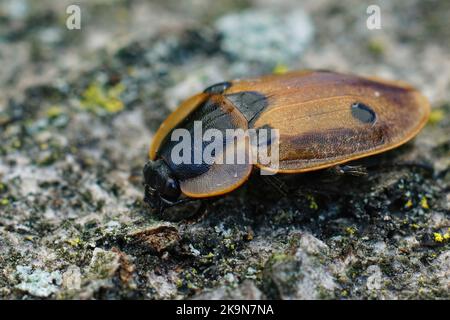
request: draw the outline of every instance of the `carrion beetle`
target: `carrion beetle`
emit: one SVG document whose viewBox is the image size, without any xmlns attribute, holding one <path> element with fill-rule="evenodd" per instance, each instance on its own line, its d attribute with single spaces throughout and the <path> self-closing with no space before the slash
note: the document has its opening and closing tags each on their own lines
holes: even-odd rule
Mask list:
<svg viewBox="0 0 450 320">
<path fill-rule="evenodd" d="M 161 125 L 154 137 L 149 152 L 149 159 L 144 168 L 145 202 L 160 210 L 186 200 L 212 197 L 228 193 L 242 185 L 255 167 L 266 172 L 282 174 L 294 174 L 323 169 L 390 150 L 405 143 L 416 135 L 426 123 L 431 108 L 427 99 L 407 83 L 324 71 L 301 71 L 278 75 L 271 75 L 253 79 L 224 82 L 213 85 L 183 102 Z M 172 136 L 176 129 L 185 129 L 194 136 L 195 124 L 198 120 L 203 124 L 203 130 L 214 129 L 224 133 L 227 129 L 277 129 L 277 166 L 272 163 L 262 163 L 258 157 L 252 163 L 248 158 L 242 163 L 199 162 L 175 163 L 172 158 L 176 144 Z M 248 149 L 248 139 L 242 144 L 232 145 L 236 149 Z M 204 150 L 208 145 L 203 142 L 197 148 Z M 215 158 L 223 157 L 223 150 L 220 155 L 212 153 Z M 223 148 L 227 151 L 228 144 L 224 143 Z M 186 157 L 192 161 L 193 153 Z"/>
</svg>

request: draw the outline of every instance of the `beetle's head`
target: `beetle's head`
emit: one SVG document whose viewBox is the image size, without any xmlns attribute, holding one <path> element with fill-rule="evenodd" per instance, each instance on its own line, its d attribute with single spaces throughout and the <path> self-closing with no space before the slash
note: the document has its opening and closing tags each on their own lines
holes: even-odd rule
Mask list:
<svg viewBox="0 0 450 320">
<path fill-rule="evenodd" d="M 145 190 L 145 196 L 144 201 L 148 203 L 152 208 L 156 208 L 161 212 L 167 207 L 169 207 L 176 203 L 181 193 L 178 181 L 173 175 L 167 164 L 163 160 L 159 159 L 154 161 L 151 160 L 146 163 L 143 170 Z"/>
</svg>

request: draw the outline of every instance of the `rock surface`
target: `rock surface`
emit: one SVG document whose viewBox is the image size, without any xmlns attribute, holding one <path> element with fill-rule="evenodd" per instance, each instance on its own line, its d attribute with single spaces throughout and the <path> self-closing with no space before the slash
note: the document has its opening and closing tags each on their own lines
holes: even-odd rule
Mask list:
<svg viewBox="0 0 450 320">
<path fill-rule="evenodd" d="M 175 1 L 91 1 L 82 4 L 82 30 L 67 30 L 64 23 L 68 1 L 39 1 L 13 0 L 0 3 L 0 56 L 3 62 L 0 81 L 0 299 L 70 298 L 97 299 L 137 298 L 142 299 L 204 298 L 363 299 L 450 299 L 450 125 L 450 38 L 448 20 L 450 9 L 449 1 L 409 1 L 381 2 L 381 30 L 367 30 L 367 1 L 308 1 L 300 6 L 297 1 L 196 1 L 192 3 Z M 205 214 L 197 216 L 191 207 L 179 207 L 169 215 L 159 216 L 143 203 L 142 171 L 150 141 L 160 122 L 186 97 L 218 81 L 303 68 L 327 69 L 406 80 L 419 88 L 431 101 L 433 109 L 429 123 L 415 140 L 376 159 L 378 166 L 369 167 L 367 177 L 339 177 L 330 182 L 319 173 L 298 177 L 298 187 L 287 197 L 281 198 L 255 176 L 241 189 L 208 204 Z M 239 31 L 253 39 L 248 49 Z M 238 25 L 249 19 L 256 21 L 252 28 Z"/>
</svg>

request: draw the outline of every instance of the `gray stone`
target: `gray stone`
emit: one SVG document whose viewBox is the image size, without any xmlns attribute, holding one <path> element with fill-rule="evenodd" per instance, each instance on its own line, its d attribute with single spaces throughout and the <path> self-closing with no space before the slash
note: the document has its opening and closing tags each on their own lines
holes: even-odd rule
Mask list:
<svg viewBox="0 0 450 320">
<path fill-rule="evenodd" d="M 270 65 L 283 64 L 288 64 L 295 60 L 298 60 L 305 49 L 312 39 L 314 31 L 313 25 L 307 14 L 301 8 L 283 13 L 276 10 L 249 10 L 223 16 L 216 23 L 217 29 L 223 34 L 222 49 L 237 59 L 241 61 L 259 62 Z"/>
<path fill-rule="evenodd" d="M 59 271 L 48 272 L 40 269 L 34 269 L 30 266 L 17 266 L 16 270 L 16 274 L 18 278 L 21 282 L 15 286 L 18 289 L 26 292 L 34 296 L 41 297 L 48 297 L 58 291 L 62 281 L 62 277 Z"/>
</svg>

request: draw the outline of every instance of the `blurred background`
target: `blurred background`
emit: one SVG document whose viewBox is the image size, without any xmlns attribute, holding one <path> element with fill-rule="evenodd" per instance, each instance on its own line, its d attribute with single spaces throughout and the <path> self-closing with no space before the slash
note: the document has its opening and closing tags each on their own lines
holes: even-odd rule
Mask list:
<svg viewBox="0 0 450 320">
<path fill-rule="evenodd" d="M 183 1 L 142 1 L 138 0 L 86 1 L 52 1 L 2 0 L 0 6 L 1 57 L 3 68 L 1 75 L 2 101 L 13 92 L 35 83 L 59 79 L 70 79 L 75 74 L 96 66 L 106 52 L 111 53 L 132 42 L 148 45 L 144 50 L 154 50 L 159 44 L 150 42 L 163 37 L 168 41 L 184 30 L 195 30 L 204 34 L 221 33 L 220 40 L 214 43 L 223 54 L 206 64 L 201 61 L 193 61 L 188 65 L 196 72 L 202 72 L 213 81 L 230 76 L 245 76 L 250 72 L 256 74 L 273 71 L 273 67 L 278 65 L 281 69 L 316 68 L 326 68 L 395 77 L 418 83 L 430 84 L 424 88 L 433 99 L 444 99 L 448 81 L 450 28 L 448 18 L 450 7 L 447 1 L 432 0 L 420 1 L 348 1 L 340 3 L 335 1 L 290 1 L 252 0 L 238 1 L 225 0 L 212 3 L 205 0 Z M 71 14 L 66 13 L 67 6 L 75 4 L 79 6 L 81 15 L 81 29 L 68 30 L 65 23 Z M 367 24 L 370 15 L 366 10 L 371 4 L 380 7 L 380 29 L 368 29 Z M 430 83 L 435 77 L 441 80 Z"/>
<path fill-rule="evenodd" d="M 0 0 L 0 271 L 0 298 L 139 298 L 162 299 L 196 297 L 215 298 L 448 298 L 450 281 L 449 220 L 450 143 L 449 139 L 450 81 L 450 2 L 446 0 L 402 1 L 364 0 L 333 1 L 255 0 L 233 1 L 55 0 Z M 265 203 L 252 193 L 252 185 L 217 202 L 200 221 L 168 222 L 150 213 L 144 203 L 141 176 L 151 138 L 160 123 L 182 100 L 212 84 L 220 81 L 307 68 L 324 69 L 409 81 L 430 99 L 433 109 L 429 124 L 403 156 L 406 160 L 423 161 L 433 168 L 433 176 L 393 169 L 367 185 L 368 190 L 331 200 L 312 194 L 292 206 L 291 199 Z"/>
</svg>

